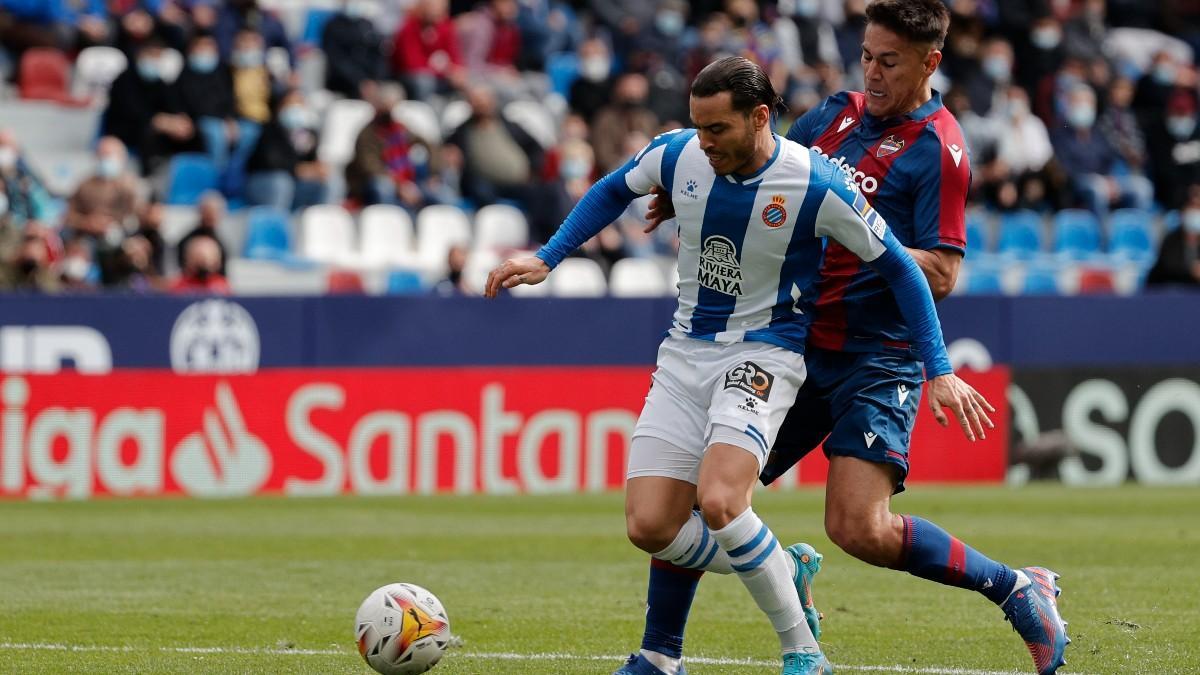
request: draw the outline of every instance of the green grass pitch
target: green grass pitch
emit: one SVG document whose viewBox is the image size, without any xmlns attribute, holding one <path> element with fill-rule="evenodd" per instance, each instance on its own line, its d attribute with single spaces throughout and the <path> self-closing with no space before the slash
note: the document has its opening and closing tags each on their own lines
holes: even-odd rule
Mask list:
<svg viewBox="0 0 1200 675">
<path fill-rule="evenodd" d="M 369 591 L 390 581 L 408 581 L 428 587 L 442 599 L 461 642 L 433 673 L 609 673 L 637 643 L 642 625 L 646 561 L 624 538 L 620 494 L 574 497 L 261 499 L 229 501 L 147 500 L 64 503 L 0 502 L 0 673 L 370 673 L 352 645 L 353 612 Z M 948 488 L 917 486 L 895 500 L 896 510 L 925 515 L 986 553 L 1011 564 L 1043 564 L 1063 574 L 1062 610 L 1074 638 L 1063 673 L 1200 673 L 1200 586 L 1195 573 L 1200 544 L 1200 489 Z M 973 675 L 1031 672 L 1031 660 L 997 609 L 973 593 L 942 587 L 893 571 L 870 568 L 835 549 L 822 534 L 820 491 L 759 494 L 755 507 L 785 543 L 806 539 L 827 555 L 815 587 L 817 606 L 825 612 L 823 645 L 839 672 L 895 672 Z M 702 583 L 687 635 L 691 673 L 772 673 L 777 643 L 769 626 L 736 578 L 707 575 Z"/>
</svg>

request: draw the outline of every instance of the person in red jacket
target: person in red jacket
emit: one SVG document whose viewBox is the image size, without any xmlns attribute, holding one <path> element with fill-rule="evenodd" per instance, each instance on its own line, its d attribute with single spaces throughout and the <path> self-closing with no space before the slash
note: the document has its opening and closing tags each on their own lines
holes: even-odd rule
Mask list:
<svg viewBox="0 0 1200 675">
<path fill-rule="evenodd" d="M 465 80 L 462 58 L 454 25 L 449 17 L 447 0 L 418 0 L 396 33 L 392 52 L 392 71 L 405 86 L 410 98 L 424 100 L 432 94 L 460 88 Z"/>
</svg>

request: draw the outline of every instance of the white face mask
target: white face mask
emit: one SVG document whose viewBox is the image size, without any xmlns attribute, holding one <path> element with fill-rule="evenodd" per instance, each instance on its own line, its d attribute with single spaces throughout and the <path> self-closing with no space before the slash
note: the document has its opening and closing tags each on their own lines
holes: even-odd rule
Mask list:
<svg viewBox="0 0 1200 675">
<path fill-rule="evenodd" d="M 8 170 L 16 166 L 18 158 L 18 154 L 15 148 L 11 146 L 2 146 L 0 149 L 0 170 Z"/>
<path fill-rule="evenodd" d="M 1034 30 L 1031 34 L 1031 40 L 1035 46 L 1041 49 L 1046 50 L 1054 49 L 1060 44 L 1062 37 L 1060 29 L 1052 27 L 1045 27 Z"/>
<path fill-rule="evenodd" d="M 90 272 L 91 268 L 91 262 L 85 258 L 78 256 L 71 256 L 64 259 L 62 263 L 62 272 L 63 276 L 72 281 L 82 281 L 86 279 Z"/>
<path fill-rule="evenodd" d="M 1181 219 L 1181 222 L 1188 232 L 1200 234 L 1200 209 L 1194 209 L 1183 212 Z"/>
<path fill-rule="evenodd" d="M 1186 116 L 1171 116 L 1166 118 L 1166 126 L 1169 133 L 1178 140 L 1185 140 L 1190 138 L 1196 127 L 1197 123 L 1196 117 L 1184 115 Z"/>
<path fill-rule="evenodd" d="M 124 169 L 123 163 L 119 158 L 111 157 L 101 157 L 98 162 L 97 171 L 101 177 L 110 179 L 118 177 Z"/>
<path fill-rule="evenodd" d="M 588 57 L 581 60 L 579 70 L 580 76 L 589 81 L 594 82 L 600 82 L 604 80 L 608 77 L 611 67 L 610 60 L 606 57 Z"/>
<path fill-rule="evenodd" d="M 1096 111 L 1094 107 L 1088 106 L 1077 106 L 1070 109 L 1067 114 L 1067 119 L 1070 124 L 1077 129 L 1089 129 L 1093 126 L 1096 116 Z"/>
</svg>

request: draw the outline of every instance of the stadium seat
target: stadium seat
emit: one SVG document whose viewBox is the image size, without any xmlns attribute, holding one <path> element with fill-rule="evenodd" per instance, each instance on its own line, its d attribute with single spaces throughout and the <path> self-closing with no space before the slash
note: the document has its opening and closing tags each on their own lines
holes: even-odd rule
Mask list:
<svg viewBox="0 0 1200 675">
<path fill-rule="evenodd" d="M 300 42 L 306 45 L 320 45 L 326 23 L 337 13 L 336 9 L 320 7 L 309 7 L 304 21 L 304 26 Z"/>
<path fill-rule="evenodd" d="M 390 266 L 408 266 L 414 264 L 415 252 L 413 244 L 414 229 L 411 217 L 403 208 L 394 205 L 378 204 L 364 208 L 359 216 L 360 230 L 360 242 L 359 247 L 360 257 L 364 265 L 381 267 Z"/>
<path fill-rule="evenodd" d="M 1084 260 L 1096 256 L 1100 251 L 1101 235 L 1099 221 L 1092 212 L 1080 209 L 1064 209 L 1054 215 L 1055 244 L 1054 249 L 1057 254 L 1073 260 Z"/>
<path fill-rule="evenodd" d="M 64 53 L 55 48 L 32 48 L 25 52 L 20 61 L 18 82 L 21 98 L 28 100 L 44 100 L 67 104 L 75 102 L 69 94 L 71 66 L 70 62 Z"/>
<path fill-rule="evenodd" d="M 417 261 L 420 268 L 429 275 L 428 279 L 439 279 L 445 275 L 447 270 L 447 254 L 452 246 L 459 245 L 466 247 L 470 246 L 471 234 L 470 223 L 465 213 L 455 206 L 443 205 L 430 205 L 418 212 L 416 223 L 417 243 Z"/>
<path fill-rule="evenodd" d="M 328 292 L 332 294 L 365 294 L 365 286 L 362 277 L 356 272 L 348 270 L 331 270 L 328 276 Z"/>
<path fill-rule="evenodd" d="M 254 260 L 246 258 L 232 257 L 227 263 L 227 279 L 235 294 L 242 295 L 296 296 L 303 295 L 321 295 L 328 290 L 328 280 L 326 270 L 314 266 L 302 267 L 274 260 Z"/>
<path fill-rule="evenodd" d="M 292 255 L 291 233 L 287 214 L 272 207 L 260 206 L 247 209 L 247 235 L 243 256 L 249 259 L 283 261 Z"/>
<path fill-rule="evenodd" d="M 432 146 L 441 145 L 442 135 L 436 113 L 431 105 L 423 101 L 417 100 L 406 100 L 398 103 L 392 110 L 393 119 L 406 127 L 411 133 Z"/>
<path fill-rule="evenodd" d="M 171 158 L 168 170 L 166 205 L 195 205 L 203 193 L 217 188 L 219 176 L 217 170 L 207 155 L 196 153 L 182 153 Z"/>
<path fill-rule="evenodd" d="M 388 274 L 386 286 L 386 292 L 391 295 L 409 295 L 422 293 L 425 289 L 420 276 L 417 272 L 411 270 L 401 269 L 391 270 Z"/>
<path fill-rule="evenodd" d="M 1033 211 L 1027 210 L 1018 210 L 1002 214 L 999 223 L 1000 230 L 997 251 L 1012 257 L 1020 259 L 1030 259 L 1042 250 L 1042 221 L 1040 215 Z"/>
<path fill-rule="evenodd" d="M 470 252 L 463 270 L 463 280 L 468 289 L 475 293 L 482 293 L 485 288 L 488 275 L 503 261 L 500 255 L 494 251 L 486 249 L 477 249 Z"/>
<path fill-rule="evenodd" d="M 524 214 L 514 206 L 503 204 L 492 204 L 479 209 L 475 217 L 475 233 L 472 244 L 474 250 L 492 250 L 499 251 L 525 248 L 529 242 L 529 228 Z"/>
<path fill-rule="evenodd" d="M 617 297 L 658 297 L 671 295 L 672 291 L 660 267 L 655 261 L 645 258 L 626 258 L 617 261 L 612 268 L 609 283 L 610 294 Z"/>
<path fill-rule="evenodd" d="M 1005 293 L 1005 283 L 1006 269 L 1012 266 L 1012 262 L 996 254 L 978 253 L 968 253 L 963 265 L 964 281 L 961 285 L 965 294 L 974 295 L 996 295 Z"/>
<path fill-rule="evenodd" d="M 83 49 L 78 55 L 75 66 L 75 90 L 78 95 L 94 99 L 105 99 L 110 86 L 117 76 L 127 68 L 128 60 L 124 53 L 115 47 L 101 46 L 94 46 Z"/>
<path fill-rule="evenodd" d="M 301 257 L 323 263 L 347 265 L 354 265 L 358 260 L 355 251 L 355 231 L 353 219 L 341 206 L 327 204 L 309 207 L 301 214 Z"/>
<path fill-rule="evenodd" d="M 1116 280 L 1112 270 L 1098 267 L 1087 267 L 1079 271 L 1078 284 L 1078 293 L 1083 294 L 1114 294 L 1116 290 Z"/>
<path fill-rule="evenodd" d="M 1109 252 L 1116 259 L 1135 261 L 1144 261 L 1153 259 L 1156 253 L 1153 241 L 1152 224 L 1153 214 L 1137 209 L 1119 209 L 1110 215 L 1110 225 Z"/>
<path fill-rule="evenodd" d="M 568 97 L 572 86 L 579 76 L 579 57 L 574 53 L 566 52 L 551 55 L 546 61 L 545 70 L 551 82 L 551 86 L 553 91 L 564 97 Z"/>
<path fill-rule="evenodd" d="M 452 133 L 456 130 L 471 117 L 472 111 L 470 105 L 464 100 L 454 100 L 447 103 L 442 111 L 441 120 L 443 138 L 449 138 Z"/>
<path fill-rule="evenodd" d="M 1058 295 L 1061 291 L 1059 278 L 1062 271 L 1053 266 L 1046 264 L 1030 264 L 1025 270 L 1022 292 L 1028 295 Z"/>
<path fill-rule="evenodd" d="M 353 157 L 355 143 L 360 132 L 375 117 L 374 107 L 365 101 L 356 99 L 341 99 L 333 102 L 327 111 L 318 149 L 318 156 L 321 161 L 339 168 L 348 164 Z"/>
<path fill-rule="evenodd" d="M 505 119 L 519 126 L 545 149 L 552 147 L 557 143 L 557 124 L 553 116 L 545 106 L 538 101 L 519 100 L 511 102 L 504 106 L 502 113 Z"/>
<path fill-rule="evenodd" d="M 550 286 L 550 294 L 559 297 L 601 297 L 607 294 L 607 284 L 603 271 L 598 263 L 588 258 L 567 258 L 561 262 L 547 280 Z"/>
<path fill-rule="evenodd" d="M 990 252 L 990 229 L 986 212 L 974 209 L 967 212 L 965 228 L 966 230 L 967 248 L 970 253 Z"/>
</svg>

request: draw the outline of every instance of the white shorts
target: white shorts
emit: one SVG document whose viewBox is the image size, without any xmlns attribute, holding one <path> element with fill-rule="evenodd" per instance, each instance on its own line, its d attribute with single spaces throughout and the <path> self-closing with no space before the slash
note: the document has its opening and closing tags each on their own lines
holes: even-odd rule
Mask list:
<svg viewBox="0 0 1200 675">
<path fill-rule="evenodd" d="M 651 388 L 633 434 L 626 477 L 665 476 L 697 484 L 700 461 L 706 449 L 717 441 L 745 448 L 757 457 L 761 469 L 783 421 L 805 379 L 806 369 L 803 355 L 763 342 L 717 343 L 670 335 L 660 346 Z"/>
</svg>

